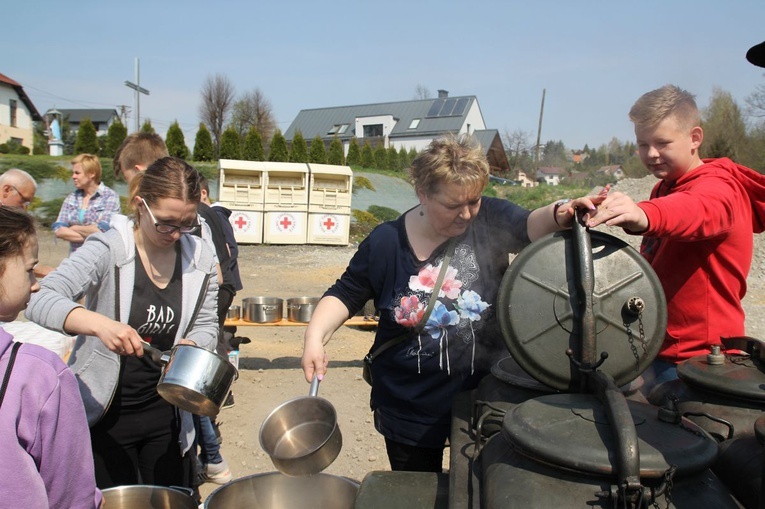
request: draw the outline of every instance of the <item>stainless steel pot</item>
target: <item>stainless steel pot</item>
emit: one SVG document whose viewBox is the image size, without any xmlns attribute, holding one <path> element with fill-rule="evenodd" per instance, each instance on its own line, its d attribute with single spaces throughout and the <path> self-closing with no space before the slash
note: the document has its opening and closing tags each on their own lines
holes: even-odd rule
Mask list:
<svg viewBox="0 0 765 509">
<path fill-rule="evenodd" d="M 163 352 L 144 342 L 143 347 L 147 355 L 156 362 L 164 365 L 157 387 L 157 391 L 163 399 L 182 409 L 198 415 L 214 416 L 218 414 L 234 380 L 239 376 L 236 368 L 225 358 L 198 346 L 183 344 L 176 345 L 168 352 Z"/>
<path fill-rule="evenodd" d="M 228 308 L 227 315 L 227 319 L 235 320 L 239 320 L 241 317 L 241 310 L 240 306 L 236 305 L 233 305 Z"/>
<path fill-rule="evenodd" d="M 271 323 L 281 321 L 283 317 L 283 299 L 271 297 L 248 297 L 243 300 L 243 320 L 256 323 Z"/>
<path fill-rule="evenodd" d="M 269 455 L 274 465 L 280 472 L 292 476 L 301 476 L 317 474 L 333 462 L 339 453 L 342 446 L 342 438 L 337 422 L 336 411 L 330 402 L 317 396 L 319 380 L 314 377 L 308 396 L 293 399 L 284 403 L 271 412 L 264 421 L 260 430 L 260 445 Z"/>
<path fill-rule="evenodd" d="M 104 509 L 197 509 L 198 505 L 192 496 L 192 491 L 186 488 L 176 487 L 168 487 L 148 485 L 125 485 L 102 490 L 104 502 Z"/>
<path fill-rule="evenodd" d="M 312 314 L 320 299 L 317 297 L 296 297 L 294 298 L 287 299 L 287 315 L 288 321 L 306 323 L 310 321 Z"/>
<path fill-rule="evenodd" d="M 241 508 L 262 509 L 303 509 L 310 507 L 325 509 L 352 509 L 359 487 L 359 483 L 347 478 L 322 473 L 305 477 L 290 477 L 277 472 L 270 472 L 243 477 L 218 488 L 207 497 L 204 504 L 204 509 L 237 509 Z"/>
</svg>

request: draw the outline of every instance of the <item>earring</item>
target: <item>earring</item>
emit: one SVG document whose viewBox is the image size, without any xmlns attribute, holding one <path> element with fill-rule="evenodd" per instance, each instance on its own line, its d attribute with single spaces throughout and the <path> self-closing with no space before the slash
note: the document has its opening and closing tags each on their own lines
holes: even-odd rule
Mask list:
<svg viewBox="0 0 765 509">
<path fill-rule="evenodd" d="M 421 204 L 420 206 L 419 215 L 422 216 L 424 216 L 425 215 Z"/>
</svg>

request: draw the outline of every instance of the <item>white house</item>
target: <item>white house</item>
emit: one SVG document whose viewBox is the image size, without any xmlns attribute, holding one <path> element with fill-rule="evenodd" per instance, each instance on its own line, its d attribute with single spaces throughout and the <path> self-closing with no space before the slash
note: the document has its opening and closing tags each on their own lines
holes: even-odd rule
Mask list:
<svg viewBox="0 0 765 509">
<path fill-rule="evenodd" d="M 567 172 L 564 168 L 556 167 L 540 167 L 537 171 L 537 180 L 539 181 L 543 179 L 546 184 L 551 185 L 558 185 L 563 177 L 567 176 Z"/>
<path fill-rule="evenodd" d="M 20 84 L 7 76 L 0 74 L 0 144 L 13 140 L 28 148 L 32 151 L 34 142 L 33 140 L 34 126 L 33 122 L 42 120 L 40 115 Z"/>
<path fill-rule="evenodd" d="M 79 128 L 80 124 L 85 118 L 89 118 L 96 128 L 97 136 L 106 135 L 110 126 L 120 118 L 118 112 L 114 109 L 59 109 L 63 119 L 69 123 L 71 133 L 75 134 Z"/>
<path fill-rule="evenodd" d="M 601 173 L 607 175 L 612 176 L 618 180 L 624 178 L 625 174 L 622 165 L 610 165 L 608 166 L 603 166 L 598 169 L 596 173 Z"/>
<path fill-rule="evenodd" d="M 440 89 L 438 97 L 428 99 L 310 109 L 301 110 L 283 135 L 290 144 L 299 130 L 308 144 L 318 135 L 328 145 L 336 135 L 341 140 L 346 154 L 351 140 L 355 137 L 361 147 L 368 140 L 373 147 L 382 142 L 386 148 L 393 146 L 396 150 L 424 149 L 433 139 L 448 133 L 469 133 L 475 136 L 484 148 L 493 173 L 501 173 L 510 170 L 498 130 L 486 128 L 480 107 L 476 96 L 449 97 L 447 91 Z"/>
</svg>

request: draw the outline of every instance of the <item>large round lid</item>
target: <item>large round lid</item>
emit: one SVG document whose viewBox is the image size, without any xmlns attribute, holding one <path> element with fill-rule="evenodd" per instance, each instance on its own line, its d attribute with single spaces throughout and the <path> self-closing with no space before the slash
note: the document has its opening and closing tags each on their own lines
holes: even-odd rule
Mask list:
<svg viewBox="0 0 765 509">
<path fill-rule="evenodd" d="M 677 367 L 678 376 L 691 386 L 697 387 L 720 394 L 760 402 L 765 401 L 765 376 L 763 363 L 748 356 L 726 356 L 724 363 L 720 365 L 708 364 L 706 356 L 697 356 L 682 362 Z"/>
<path fill-rule="evenodd" d="M 618 475 L 614 470 L 617 446 L 613 430 L 604 407 L 593 394 L 556 394 L 537 397 L 517 405 L 508 412 L 503 420 L 502 433 L 505 439 L 524 454 L 543 462 L 579 472 L 600 475 Z M 658 408 L 648 404 L 627 400 L 631 416 L 636 428 L 640 458 L 640 477 L 655 479 L 663 475 L 671 465 L 677 465 L 677 475 L 685 475 L 706 469 L 715 461 L 717 454 L 716 442 L 701 432 L 696 425 L 683 418 L 681 425 L 658 421 Z"/>
<path fill-rule="evenodd" d="M 571 230 L 549 235 L 529 245 L 514 259 L 501 281 L 498 294 L 497 313 L 504 340 L 512 356 L 523 369 L 542 383 L 559 390 L 578 390 L 578 376 L 565 352 L 570 347 L 576 360 L 581 358 L 581 335 L 578 331 L 582 312 L 578 302 L 579 264 Z M 665 296 L 656 275 L 648 263 L 637 251 L 621 240 L 610 235 L 590 231 L 594 284 L 592 297 L 598 353 L 607 352 L 609 356 L 599 369 L 612 376 L 618 386 L 625 385 L 639 376 L 657 355 L 664 337 L 667 318 Z M 637 307 L 643 311 L 639 314 L 628 311 Z"/>
</svg>

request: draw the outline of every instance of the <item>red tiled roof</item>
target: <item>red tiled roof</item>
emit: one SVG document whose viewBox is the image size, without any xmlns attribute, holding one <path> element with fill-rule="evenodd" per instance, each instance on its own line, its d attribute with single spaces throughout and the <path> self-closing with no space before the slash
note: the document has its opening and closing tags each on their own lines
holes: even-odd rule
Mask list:
<svg viewBox="0 0 765 509">
<path fill-rule="evenodd" d="M 37 121 L 42 120 L 41 116 L 21 85 L 21 84 L 1 73 L 0 74 L 0 83 L 4 83 L 14 88 L 22 102 L 25 104 L 33 120 Z"/>
</svg>

